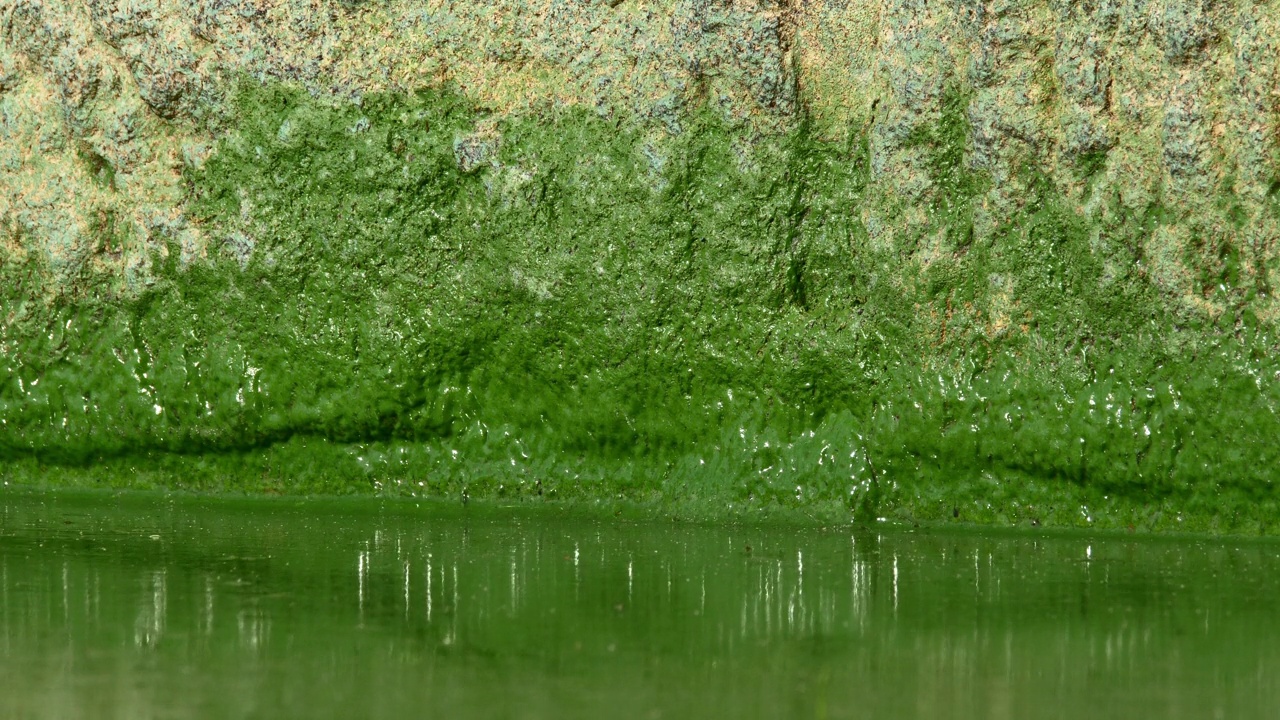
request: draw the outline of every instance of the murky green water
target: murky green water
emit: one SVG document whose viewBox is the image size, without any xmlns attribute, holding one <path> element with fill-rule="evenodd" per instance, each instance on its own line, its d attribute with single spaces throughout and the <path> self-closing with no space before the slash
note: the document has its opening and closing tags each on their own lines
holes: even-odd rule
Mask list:
<svg viewBox="0 0 1280 720">
<path fill-rule="evenodd" d="M 551 511 L 339 501 L 168 499 L 157 496 L 8 494 L 0 503 L 0 718 L 375 717 L 633 717 L 1224 718 L 1267 717 L 1280 703 L 1280 646 L 1275 598 L 1280 596 L 1280 544 L 1256 541 L 1201 541 L 1145 538 L 696 526 L 571 517 Z"/>
</svg>

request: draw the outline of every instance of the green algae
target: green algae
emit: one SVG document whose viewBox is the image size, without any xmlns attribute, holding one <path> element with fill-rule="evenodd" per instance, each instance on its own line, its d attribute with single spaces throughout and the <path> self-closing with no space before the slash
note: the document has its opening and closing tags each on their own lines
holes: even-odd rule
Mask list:
<svg viewBox="0 0 1280 720">
<path fill-rule="evenodd" d="M 188 172 L 190 212 L 222 246 L 208 258 L 184 261 L 177 249 L 153 258 L 155 282 L 135 295 L 85 277 L 81 291 L 41 304 L 38 286 L 49 273 L 34 258 L 3 263 L 6 318 L 0 462 L 8 482 L 290 493 L 353 493 L 631 503 L 710 517 L 785 511 L 832 519 L 1075 525 L 1272 533 L 1280 519 L 1273 481 L 1277 365 L 1269 329 L 1240 304 L 1236 316 L 1207 320 L 1179 310 L 1142 271 L 1142 236 L 1171 209 L 1126 212 L 1116 199 L 1105 219 L 1080 217 L 1048 181 L 1026 170 L 1027 203 L 990 233 L 975 233 L 975 211 L 991 181 L 965 161 L 965 97 L 949 94 L 940 122 L 910 139 L 926 153 L 934 191 L 924 243 L 942 237 L 932 261 L 920 262 L 915 247 L 881 247 L 868 239 L 860 214 L 872 170 L 866 138 L 855 131 L 844 144 L 818 141 L 804 122 L 792 133 L 761 139 L 709 116 L 691 116 L 678 136 L 660 138 L 580 112 L 498 121 L 446 91 L 365 97 L 360 104 L 329 105 L 288 87 L 245 84 L 217 153 Z M 1204 277 L 1224 290 L 1250 284 L 1228 248 Z"/>
</svg>

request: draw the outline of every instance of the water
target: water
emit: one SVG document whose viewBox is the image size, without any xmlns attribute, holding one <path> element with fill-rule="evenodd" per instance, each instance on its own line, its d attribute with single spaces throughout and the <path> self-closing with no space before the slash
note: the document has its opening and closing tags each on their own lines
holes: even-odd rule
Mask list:
<svg viewBox="0 0 1280 720">
<path fill-rule="evenodd" d="M 1280 595 L 1280 544 L 1262 541 L 1218 541 L 1107 536 L 702 526 L 565 515 L 562 511 L 327 500 L 219 500 L 104 494 L 4 495 L 0 505 L 0 718 L 636 717 L 1221 718 L 1268 717 L 1280 701 L 1280 647 L 1275 598 Z"/>
</svg>

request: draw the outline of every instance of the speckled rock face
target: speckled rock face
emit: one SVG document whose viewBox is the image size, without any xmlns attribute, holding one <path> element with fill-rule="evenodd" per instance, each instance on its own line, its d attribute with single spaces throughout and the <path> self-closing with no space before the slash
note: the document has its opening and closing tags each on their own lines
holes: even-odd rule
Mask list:
<svg viewBox="0 0 1280 720">
<path fill-rule="evenodd" d="M 782 10 L 775 6 L 712 1 L 635 3 L 601 2 L 276 2 L 272 0 L 5 1 L 0 56 L 0 90 L 3 94 L 2 207 L 9 252 L 46 255 L 59 278 L 49 290 L 58 293 L 70 276 L 89 263 L 112 265 L 132 289 L 145 280 L 150 253 L 176 243 L 186 260 L 204 255 L 207 240 L 183 213 L 182 171 L 203 161 L 221 131 L 228 82 L 237 78 L 293 83 L 334 101 L 358 101 L 367 93 L 447 85 L 500 114 L 536 114 L 579 104 L 606 118 L 653 128 L 658 139 L 678 133 L 691 108 L 709 105 L 727 117 L 767 133 L 795 122 L 796 90 Z M 119 226 L 121 238 L 104 250 L 102 237 Z"/>
<path fill-rule="evenodd" d="M 176 458 L 247 452 L 269 466 L 278 449 L 307 437 L 349 449 L 365 443 L 406 443 L 404 452 L 448 454 L 469 423 L 511 422 L 508 436 L 540 437 L 551 455 L 619 463 L 618 444 L 638 447 L 633 472 L 666 480 L 601 481 L 576 495 L 834 507 L 906 517 L 942 517 L 1012 476 L 1044 490 L 1040 501 L 1015 488 L 973 520 L 1078 519 L 1072 504 L 1149 501 L 1171 513 L 1195 497 L 1203 527 L 1277 501 L 1265 472 L 1229 492 L 1214 489 L 1214 473 L 1267 466 L 1260 447 L 1275 421 L 1276 284 L 1280 252 L 1280 3 L 1237 0 L 951 0 L 415 0 L 0 0 L 0 389 L 0 464 L 91 476 L 91 467 L 160 463 L 147 483 L 172 485 Z M 707 410 L 735 386 L 760 434 L 744 462 L 758 478 L 704 482 L 673 468 L 723 452 L 741 418 Z M 377 470 L 362 458 L 324 488 L 366 489 L 427 472 L 446 478 L 423 492 L 509 488 L 514 481 L 455 476 L 423 460 Z M 793 448 L 822 427 L 857 467 L 840 480 L 757 480 L 787 463 L 828 462 Z M 997 451 L 954 434 L 1039 403 L 1032 436 L 984 434 L 1040 450 Z M 544 425 L 583 377 L 594 378 L 575 403 L 616 405 L 618 417 Z M 956 405 L 999 373 L 1014 392 L 1007 407 Z M 1121 385 L 1131 407 L 1103 422 L 1070 408 L 1115 395 Z M 914 405 L 916 434 L 882 447 L 868 440 Z M 1194 412 L 1176 382 L 1215 376 L 1234 390 L 1203 390 Z M 973 481 L 952 486 L 923 466 L 944 457 Z M 500 373 L 528 374 L 528 397 L 492 390 Z M 431 386 L 408 400 L 377 388 L 408 379 Z M 1142 481 L 1097 480 L 1099 463 L 1128 467 Z M 269 399 L 255 389 L 289 374 L 308 377 Z M 1213 435 L 1225 455 L 1190 453 L 1194 434 Z M 536 492 L 578 469 L 550 462 Z M 655 393 L 654 411 L 627 411 L 632 393 Z M 681 425 L 680 397 L 702 408 L 699 422 Z M 483 439 L 485 458 L 527 455 Z M 1218 415 L 1213 398 L 1226 392 L 1242 415 Z M 1009 509 L 1055 501 L 1055 513 Z M 902 476 L 878 491 L 886 466 Z M 951 386 L 926 392 L 923 377 Z"/>
<path fill-rule="evenodd" d="M 1036 167 L 1092 218 L 1104 220 L 1113 202 L 1129 210 L 1159 203 L 1179 208 L 1178 217 L 1149 235 L 1149 273 L 1189 308 L 1221 313 L 1229 303 L 1203 298 L 1194 281 L 1197 237 L 1248 248 L 1245 265 L 1269 284 L 1278 224 L 1266 209 L 1277 173 L 1277 12 L 1272 3 L 1195 0 L 1056 2 L 661 1 L 337 2 L 114 0 L 6 0 L 0 55 L 2 207 L 7 252 L 45 255 L 62 285 L 85 264 L 109 266 L 133 289 L 146 280 L 150 253 L 176 244 L 186 260 L 204 256 L 208 240 L 183 212 L 182 172 L 204 160 L 224 129 L 228 87 L 237 78 L 298 84 L 317 97 L 358 102 L 365 93 L 449 86 L 498 115 L 542 116 L 566 107 L 585 107 L 605 119 L 650 130 L 655 146 L 681 133 L 689 113 L 707 109 L 760 135 L 785 131 L 805 120 L 831 140 L 868 132 L 877 197 L 865 207 L 864 224 L 874 241 L 907 248 L 923 263 L 955 251 L 954 243 L 931 232 L 924 201 L 948 189 L 932 187 L 918 133 L 938 121 L 949 93 L 963 97 L 967 139 L 962 162 L 989 175 L 990 185 L 975 209 L 975 230 L 987 233 L 1026 200 L 1026 167 Z M 1275 312 L 1268 298 L 1258 308 L 1269 319 Z"/>
</svg>

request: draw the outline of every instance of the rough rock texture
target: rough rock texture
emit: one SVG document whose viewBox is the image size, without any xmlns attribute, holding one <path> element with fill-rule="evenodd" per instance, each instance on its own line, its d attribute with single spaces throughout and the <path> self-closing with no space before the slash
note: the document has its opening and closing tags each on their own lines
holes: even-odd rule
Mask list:
<svg viewBox="0 0 1280 720">
<path fill-rule="evenodd" d="M 366 93 L 451 84 L 478 103 L 505 113 L 524 113 L 583 103 L 605 118 L 619 117 L 677 134 L 691 104 L 709 102 L 727 115 L 766 130 L 779 128 L 795 119 L 795 83 L 783 42 L 779 10 L 712 1 L 648 3 L 566 2 L 278 2 L 255 0 L 194 2 L 90 0 L 6 0 L 0 11 L 4 23 L 0 57 L 3 99 L 3 216 L 10 253 L 39 252 L 50 257 L 61 286 L 86 263 L 110 263 L 135 287 L 152 251 L 176 241 L 186 258 L 202 256 L 207 241 L 188 224 L 182 210 L 181 170 L 204 159 L 219 130 L 216 120 L 229 78 L 293 82 L 320 96 L 357 101 Z M 128 227 L 131 240 L 102 251 L 103 222 Z"/>
<path fill-rule="evenodd" d="M 447 422 L 407 420 L 457 387 L 472 396 L 501 369 L 555 389 L 567 363 L 601 375 L 582 403 L 617 402 L 629 392 L 658 392 L 653 416 L 680 416 L 665 388 L 691 383 L 699 403 L 736 386 L 753 386 L 750 415 L 784 444 L 833 422 L 860 438 L 863 468 L 820 500 L 905 517 L 933 516 L 986 490 L 876 492 L 874 500 L 845 500 L 885 470 L 931 478 L 921 458 L 946 456 L 982 482 L 1048 483 L 1045 497 L 1108 499 L 1176 511 L 1195 497 L 1202 526 L 1235 527 L 1242 507 L 1277 507 L 1261 447 L 1276 420 L 1274 355 L 1280 246 L 1280 3 L 1218 0 L 754 0 L 548 0 L 327 2 L 323 0 L 0 0 L 0 351 L 8 374 L 0 391 L 0 461 L 15 467 L 77 467 L 112 456 L 129 468 L 151 454 L 265 453 L 305 436 L 345 445 L 394 441 L 444 452 L 466 422 L 495 423 L 505 390 Z M 197 392 L 189 380 L 157 381 L 165 354 L 188 374 L 213 362 L 235 368 L 195 404 L 243 406 L 263 373 L 319 375 L 226 426 L 203 415 L 170 418 L 159 396 Z M 626 442 L 661 445 L 649 470 L 668 479 L 581 493 L 679 499 L 682 464 L 737 420 L 720 415 L 668 437 L 620 409 Z M 1005 413 L 991 405 L 957 412 L 946 392 L 987 394 L 999 367 L 1007 384 L 1040 401 L 1038 440 L 1004 435 L 1008 457 L 953 434 Z M 922 435 L 877 451 L 900 459 L 872 463 L 868 428 L 907 421 L 889 406 L 938 403 L 918 420 Z M 1114 395 L 1120 385 L 1136 416 L 1086 432 L 1071 403 Z M 410 376 L 432 387 L 407 406 L 355 369 L 371 353 L 384 362 L 385 382 Z M 583 426 L 549 435 L 547 453 L 617 459 Z M 705 498 L 806 505 L 803 481 L 765 492 L 722 486 Z M 552 336 L 522 335 L 531 348 L 498 361 L 478 350 L 522 331 L 520 323 L 563 325 Z M 1163 455 L 1135 439 L 1154 435 L 1159 395 L 1182 424 Z M 1194 410 L 1184 410 L 1174 378 L 1218 378 L 1236 390 L 1204 389 Z M 393 328 L 424 307 L 451 318 L 444 336 Z M 514 416 L 512 428 L 528 433 L 563 397 L 553 390 Z M 70 422 L 65 407 L 90 407 L 93 388 L 115 399 L 118 412 Z M 1025 520 L 1028 492 L 1012 490 L 985 521 Z M 1097 480 L 1091 462 L 1130 468 L 1138 484 Z M 1212 476 L 1253 472 L 1228 504 Z M 317 340 L 268 366 L 289 332 Z M 1214 455 L 1186 451 L 1195 432 L 1214 434 Z M 255 296 L 300 276 L 317 285 Z M 538 348 L 550 341 L 565 355 L 556 369 Z M 1232 398 L 1239 417 L 1212 407 L 1214 395 Z M 952 388 L 939 396 L 920 385 L 927 376 Z M 748 465 L 772 469 L 755 444 Z M 197 330 L 211 313 L 230 327 Z M 797 407 L 796 417 L 780 421 L 775 406 Z M 1280 521 L 1258 509 L 1259 528 Z M 469 333 L 492 320 L 487 340 Z"/>
<path fill-rule="evenodd" d="M 182 170 L 200 163 L 216 140 L 227 88 L 236 77 L 297 83 L 316 96 L 358 101 L 365 93 L 448 85 L 499 115 L 536 114 L 581 104 L 606 119 L 651 128 L 655 145 L 679 133 L 690 111 L 704 106 L 761 134 L 786 130 L 806 118 L 833 140 L 869 128 L 876 198 L 863 211 L 873 241 L 905 249 L 925 263 L 955 252 L 955 241 L 929 234 L 928 200 L 950 189 L 932 187 L 918 132 L 940 119 L 949 92 L 962 96 L 968 125 L 964 162 L 989 174 L 990 184 L 973 213 L 979 236 L 1009 216 L 1027 197 L 1025 167 L 1036 167 L 1087 216 L 1105 225 L 1111 211 L 1161 204 L 1178 209 L 1176 221 L 1164 224 L 1147 238 L 1148 272 L 1191 312 L 1223 313 L 1231 300 L 1206 296 L 1194 278 L 1207 262 L 1197 244 L 1228 245 L 1243 252 L 1243 271 L 1270 287 L 1278 226 L 1268 207 L 1277 175 L 1278 21 L 1274 3 L 1197 0 L 1055 2 L 837 2 L 626 1 L 378 2 L 5 0 L 0 51 L 0 92 L 3 96 L 0 210 L 8 253 L 45 255 L 57 277 L 54 293 L 86 264 L 110 266 L 133 287 L 144 281 L 150 253 L 176 243 L 187 259 L 202 256 L 208 241 L 183 213 Z M 1276 314 L 1270 295 L 1256 302 L 1262 317 Z"/>
</svg>

